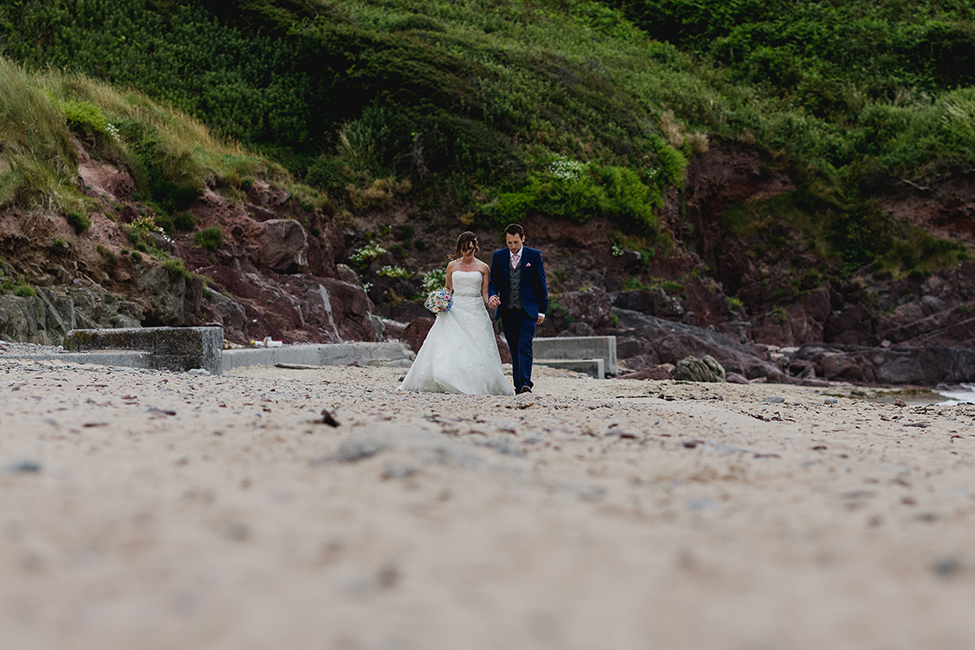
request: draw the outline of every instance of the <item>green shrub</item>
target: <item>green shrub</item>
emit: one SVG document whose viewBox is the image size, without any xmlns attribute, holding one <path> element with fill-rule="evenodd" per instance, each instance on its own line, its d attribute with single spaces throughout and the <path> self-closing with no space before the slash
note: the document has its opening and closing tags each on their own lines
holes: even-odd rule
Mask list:
<svg viewBox="0 0 975 650">
<path fill-rule="evenodd" d="M 55 237 L 52 241 L 50 248 L 54 254 L 63 254 L 68 250 L 68 246 L 64 239 L 60 237 Z"/>
<path fill-rule="evenodd" d="M 180 258 L 167 258 L 162 264 L 162 268 L 169 274 L 171 281 L 176 281 L 182 278 L 189 280 L 191 277 L 190 273 L 186 270 L 184 260 Z"/>
<path fill-rule="evenodd" d="M 19 297 L 32 297 L 36 294 L 34 288 L 28 285 L 21 285 L 16 287 L 15 291 L 15 295 Z"/>
<path fill-rule="evenodd" d="M 192 231 L 196 226 L 196 218 L 191 214 L 183 212 L 175 215 L 172 220 L 174 228 L 179 231 Z"/>
<path fill-rule="evenodd" d="M 86 101 L 67 100 L 60 104 L 70 130 L 80 133 L 90 135 L 97 133 L 103 134 L 107 132 L 109 124 L 101 109 L 96 105 Z"/>
<path fill-rule="evenodd" d="M 77 212 L 69 212 L 65 217 L 67 221 L 74 229 L 77 234 L 81 234 L 87 231 L 91 224 L 90 219 L 87 215 Z"/>
<path fill-rule="evenodd" d="M 422 274 L 422 284 L 421 291 L 424 297 L 434 291 L 444 288 L 446 279 L 446 268 L 440 268 Z"/>
<path fill-rule="evenodd" d="M 348 261 L 354 266 L 361 268 L 366 266 L 374 260 L 387 252 L 385 248 L 375 243 L 370 243 L 357 250 L 349 256 Z"/>
<path fill-rule="evenodd" d="M 532 211 L 565 218 L 576 223 L 586 223 L 593 215 L 610 218 L 622 228 L 631 232 L 656 232 L 659 224 L 653 209 L 662 206 L 662 194 L 658 186 L 645 184 L 637 173 L 627 167 L 586 165 L 563 158 L 559 158 L 544 170 L 531 176 L 527 185 L 519 192 L 501 193 L 494 202 L 481 206 L 482 211 L 491 217 L 493 222 L 498 225 L 521 221 Z M 667 164 L 673 166 L 673 160 L 682 155 L 664 146 L 672 155 Z"/>
<path fill-rule="evenodd" d="M 409 279 L 412 275 L 408 270 L 402 267 L 388 265 L 381 268 L 377 273 L 379 276 L 405 280 Z"/>
<path fill-rule="evenodd" d="M 194 237 L 194 245 L 201 248 L 214 252 L 223 244 L 223 232 L 219 226 L 212 226 L 197 233 Z"/>
</svg>

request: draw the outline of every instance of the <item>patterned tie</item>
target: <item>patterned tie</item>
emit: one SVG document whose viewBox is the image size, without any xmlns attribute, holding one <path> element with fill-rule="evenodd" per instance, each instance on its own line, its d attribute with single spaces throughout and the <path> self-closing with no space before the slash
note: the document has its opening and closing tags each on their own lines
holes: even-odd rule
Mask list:
<svg viewBox="0 0 975 650">
<path fill-rule="evenodd" d="M 520 250 L 519 252 L 512 255 L 511 259 L 512 269 L 517 268 L 520 260 Z"/>
</svg>

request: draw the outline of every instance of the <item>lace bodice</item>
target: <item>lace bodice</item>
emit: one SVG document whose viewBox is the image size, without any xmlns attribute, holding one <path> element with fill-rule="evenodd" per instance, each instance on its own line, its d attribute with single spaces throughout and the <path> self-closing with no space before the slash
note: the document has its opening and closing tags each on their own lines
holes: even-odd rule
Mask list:
<svg viewBox="0 0 975 650">
<path fill-rule="evenodd" d="M 481 297 L 482 275 L 479 271 L 453 271 L 452 276 L 454 296 L 473 297 Z"/>
</svg>

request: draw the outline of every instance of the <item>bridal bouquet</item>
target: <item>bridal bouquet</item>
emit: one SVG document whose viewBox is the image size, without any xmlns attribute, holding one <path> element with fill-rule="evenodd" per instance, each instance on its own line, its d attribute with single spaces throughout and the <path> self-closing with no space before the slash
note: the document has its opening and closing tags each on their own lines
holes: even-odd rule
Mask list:
<svg viewBox="0 0 975 650">
<path fill-rule="evenodd" d="M 437 315 L 449 311 L 452 305 L 452 296 L 445 288 L 431 292 L 428 296 L 424 304 L 427 309 Z"/>
</svg>

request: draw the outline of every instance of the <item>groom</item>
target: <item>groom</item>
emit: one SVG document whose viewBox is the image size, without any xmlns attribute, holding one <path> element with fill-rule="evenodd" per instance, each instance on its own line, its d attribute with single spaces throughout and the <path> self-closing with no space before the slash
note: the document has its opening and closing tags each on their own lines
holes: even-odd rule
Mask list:
<svg viewBox="0 0 975 650">
<path fill-rule="evenodd" d="M 489 287 L 489 308 L 497 309 L 495 319 L 501 318 L 502 328 L 511 353 L 515 393 L 530 393 L 533 385 L 531 380 L 532 362 L 532 343 L 536 326 L 544 322 L 548 304 L 548 296 L 544 267 L 540 250 L 524 247 L 525 234 L 521 225 L 511 224 L 505 230 L 506 248 L 494 252 L 491 268 Z"/>
</svg>

